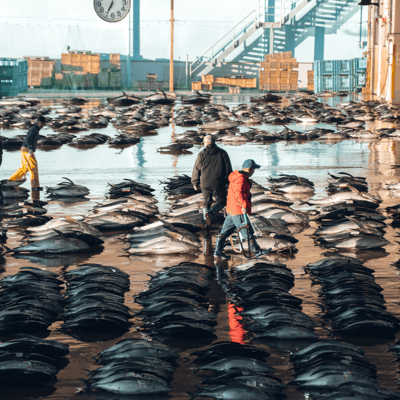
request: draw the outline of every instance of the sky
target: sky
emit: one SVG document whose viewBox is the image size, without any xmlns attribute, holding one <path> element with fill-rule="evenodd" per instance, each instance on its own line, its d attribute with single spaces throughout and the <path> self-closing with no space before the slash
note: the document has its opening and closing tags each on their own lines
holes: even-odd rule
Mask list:
<svg viewBox="0 0 400 400">
<path fill-rule="evenodd" d="M 0 57 L 46 56 L 59 59 L 69 45 L 71 50 L 80 50 L 104 53 L 116 53 L 127 54 L 129 45 L 129 17 L 117 23 L 108 23 L 101 20 L 96 14 L 93 7 L 93 0 L 22 0 L 16 1 L 0 0 Z M 175 59 L 185 60 L 187 54 L 190 60 L 202 54 L 235 25 L 258 6 L 258 0 L 204 0 L 196 2 L 185 0 L 175 0 L 175 24 L 174 53 Z M 170 0 L 146 0 L 141 2 L 140 28 L 141 36 L 141 55 L 146 59 L 169 58 L 170 40 Z"/>
</svg>

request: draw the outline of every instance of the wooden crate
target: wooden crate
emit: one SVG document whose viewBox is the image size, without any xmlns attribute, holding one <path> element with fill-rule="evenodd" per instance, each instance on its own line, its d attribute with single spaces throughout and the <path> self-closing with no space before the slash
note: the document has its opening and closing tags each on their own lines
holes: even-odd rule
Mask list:
<svg viewBox="0 0 400 400">
<path fill-rule="evenodd" d="M 201 90 L 202 88 L 202 83 L 200 82 L 192 82 L 191 86 L 192 90 Z"/>
<path fill-rule="evenodd" d="M 283 54 L 283 58 L 286 59 L 291 59 L 292 57 L 292 52 L 290 51 L 285 52 L 281 53 Z"/>
<path fill-rule="evenodd" d="M 293 69 L 298 69 L 299 67 L 299 63 L 295 61 L 292 61 L 290 64 L 290 68 Z"/>
<path fill-rule="evenodd" d="M 294 78 L 298 79 L 299 75 L 299 71 L 290 71 L 290 78 Z"/>
<path fill-rule="evenodd" d="M 206 83 L 208 84 L 201 84 L 201 90 L 207 90 L 211 91 L 212 89 L 212 84 L 210 83 Z"/>
<path fill-rule="evenodd" d="M 314 84 L 308 84 L 307 86 L 307 90 L 312 91 L 314 91 Z"/>
<path fill-rule="evenodd" d="M 308 84 L 310 84 L 314 85 L 314 78 L 308 78 Z"/>
<path fill-rule="evenodd" d="M 260 76 L 259 81 L 260 85 L 262 83 L 271 83 L 271 78 L 268 77 L 262 78 Z"/>
<path fill-rule="evenodd" d="M 240 94 L 240 87 L 234 86 L 230 86 L 229 89 L 229 94 Z"/>
<path fill-rule="evenodd" d="M 237 78 L 236 83 L 240 83 L 236 86 L 239 86 L 245 88 L 256 88 L 257 84 L 257 79 L 255 78 L 250 78 L 252 79 L 247 78 L 245 79 L 238 79 Z"/>
<path fill-rule="evenodd" d="M 213 83 L 214 81 L 214 76 L 212 75 L 202 75 L 201 80 L 202 84 L 204 84 Z"/>
<path fill-rule="evenodd" d="M 280 73 L 280 77 L 285 78 L 290 78 L 290 73 L 292 72 L 288 71 L 281 70 Z"/>
<path fill-rule="evenodd" d="M 290 84 L 290 90 L 293 91 L 298 91 L 298 85 L 296 84 Z"/>
<path fill-rule="evenodd" d="M 259 87 L 260 90 L 270 91 L 271 89 L 271 85 L 267 83 L 263 84 L 260 84 Z"/>
<path fill-rule="evenodd" d="M 110 63 L 115 64 L 120 64 L 120 54 L 118 53 L 110 53 L 109 57 L 110 57 L 109 59 Z"/>
<path fill-rule="evenodd" d="M 307 77 L 310 78 L 314 78 L 314 71 L 312 70 L 308 70 L 307 73 Z"/>
<path fill-rule="evenodd" d="M 270 68 L 270 62 L 268 61 L 261 61 L 260 64 L 260 68 L 265 70 L 269 70 Z"/>
<path fill-rule="evenodd" d="M 266 54 L 264 57 L 265 61 L 274 60 L 276 59 L 276 54 Z"/>
<path fill-rule="evenodd" d="M 270 83 L 273 84 L 278 84 L 282 83 L 280 81 L 281 78 L 277 77 L 279 78 L 270 78 Z"/>
<path fill-rule="evenodd" d="M 281 85 L 279 84 L 271 84 L 270 86 L 270 90 L 273 91 L 280 91 L 281 89 Z"/>
<path fill-rule="evenodd" d="M 281 87 L 282 85 L 286 85 L 290 84 L 290 78 L 282 78 L 281 76 L 280 81 Z"/>
<path fill-rule="evenodd" d="M 281 84 L 280 86 L 280 90 L 283 91 L 290 91 L 291 89 L 290 84 Z"/>
<path fill-rule="evenodd" d="M 270 71 L 270 77 L 273 78 L 279 78 L 280 76 L 280 71 L 278 70 L 274 71 Z"/>
<path fill-rule="evenodd" d="M 55 79 L 58 80 L 62 80 L 63 78 L 63 74 L 61 73 L 55 73 Z"/>
<path fill-rule="evenodd" d="M 61 63 L 63 64 L 83 67 L 83 71 L 93 74 L 98 74 L 100 71 L 100 54 L 87 54 L 86 52 L 82 53 L 70 52 L 68 53 L 62 53 L 61 59 Z"/>
<path fill-rule="evenodd" d="M 270 76 L 270 71 L 259 71 L 259 77 L 262 78 L 269 78 Z"/>
<path fill-rule="evenodd" d="M 289 84 L 293 85 L 297 85 L 298 83 L 298 78 L 289 78 Z"/>
</svg>

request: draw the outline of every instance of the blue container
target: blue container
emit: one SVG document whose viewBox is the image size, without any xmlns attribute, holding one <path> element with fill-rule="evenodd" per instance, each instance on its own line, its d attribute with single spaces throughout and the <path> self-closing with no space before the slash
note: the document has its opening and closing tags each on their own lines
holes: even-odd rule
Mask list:
<svg viewBox="0 0 400 400">
<path fill-rule="evenodd" d="M 314 78 L 315 92 L 318 93 L 327 90 L 334 91 L 337 85 L 336 80 L 337 82 L 337 77 L 331 76 L 315 76 Z"/>
<path fill-rule="evenodd" d="M 355 84 L 356 88 L 361 88 L 365 86 L 366 84 L 366 75 L 364 71 L 363 73 L 359 73 L 355 74 Z"/>
<path fill-rule="evenodd" d="M 353 61 L 351 60 L 337 60 L 339 61 L 335 61 L 335 75 L 351 75 L 353 72 Z"/>
<path fill-rule="evenodd" d="M 17 95 L 26 91 L 28 87 L 27 82 L 27 77 L 28 65 L 27 60 L 21 59 L 8 59 L 2 58 L 0 61 L 0 95 L 9 96 L 13 96 Z"/>
<path fill-rule="evenodd" d="M 367 66 L 367 58 L 355 58 L 354 61 L 354 72 L 356 73 L 360 73 L 364 72 L 365 73 Z"/>
<path fill-rule="evenodd" d="M 320 60 L 314 62 L 314 70 L 316 75 L 334 75 L 335 61 L 330 61 Z"/>
<path fill-rule="evenodd" d="M 337 86 L 335 89 L 336 92 L 344 91 L 347 92 L 353 92 L 355 89 L 354 81 L 354 77 L 352 76 L 339 76 L 337 79 Z"/>
</svg>

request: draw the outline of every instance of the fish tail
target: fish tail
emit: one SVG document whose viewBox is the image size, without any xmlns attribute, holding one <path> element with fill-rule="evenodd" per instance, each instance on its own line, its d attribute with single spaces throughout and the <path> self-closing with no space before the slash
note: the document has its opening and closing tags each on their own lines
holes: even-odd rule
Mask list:
<svg viewBox="0 0 400 400">
<path fill-rule="evenodd" d="M 6 250 L 5 254 L 4 252 L 3 255 L 7 254 L 11 252 L 14 252 L 14 250 L 7 247 L 8 246 L 3 245 L 3 246 Z"/>
</svg>

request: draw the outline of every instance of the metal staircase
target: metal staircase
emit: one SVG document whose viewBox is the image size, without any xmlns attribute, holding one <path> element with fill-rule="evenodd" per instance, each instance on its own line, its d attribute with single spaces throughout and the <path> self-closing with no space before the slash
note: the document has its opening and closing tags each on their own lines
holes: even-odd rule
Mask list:
<svg viewBox="0 0 400 400">
<path fill-rule="evenodd" d="M 197 76 L 209 74 L 229 57 L 234 62 L 245 62 L 256 63 L 264 59 L 264 54 L 285 51 L 292 51 L 309 36 L 319 37 L 328 34 L 336 33 L 340 26 L 355 14 L 359 9 L 357 5 L 358 0 L 303 0 L 299 1 L 291 0 L 268 0 L 269 4 L 254 10 L 249 14 L 201 56 L 196 59 L 190 66 L 190 76 L 193 78 Z"/>
</svg>

